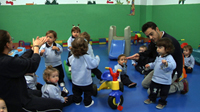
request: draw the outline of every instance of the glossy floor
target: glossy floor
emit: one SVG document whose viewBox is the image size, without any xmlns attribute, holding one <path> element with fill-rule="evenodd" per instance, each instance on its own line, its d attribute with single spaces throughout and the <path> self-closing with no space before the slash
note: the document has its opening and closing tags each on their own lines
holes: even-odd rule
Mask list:
<svg viewBox="0 0 200 112">
<path fill-rule="evenodd" d="M 189 91 L 188 93 L 184 95 L 179 93 L 179 92 L 172 94 L 169 95 L 167 99 L 168 103 L 166 107 L 161 110 L 156 109 L 156 107 L 157 103 L 147 105 L 143 103 L 148 97 L 147 90 L 142 87 L 141 83 L 143 79 L 144 76 L 137 72 L 133 66 L 131 65 L 131 61 L 129 60 L 127 64 L 128 64 L 127 73 L 132 81 L 137 83 L 137 86 L 134 88 L 129 88 L 125 86 L 124 87 L 123 98 L 124 96 L 123 108 L 122 112 L 200 112 L 200 105 L 199 107 L 200 101 L 200 85 L 199 81 L 200 77 L 199 74 L 200 70 L 200 66 L 199 65 L 195 65 L 193 73 L 189 74 L 188 75 L 187 79 L 189 83 Z M 107 102 L 108 98 L 108 95 L 111 90 L 101 90 L 100 92 L 99 90 L 97 97 L 92 97 L 94 101 L 94 105 L 93 105 L 89 108 L 85 108 L 85 107 L 82 101 L 80 105 L 78 105 L 78 106 L 74 104 L 71 105 L 63 108 L 63 112 L 116 112 L 119 110 L 114 110 L 110 108 Z M 109 60 L 108 55 L 108 46 L 106 45 L 93 45 L 94 54 L 100 56 L 100 64 L 98 68 L 103 72 L 105 71 L 105 67 L 111 67 L 113 68 L 117 63 L 117 61 Z M 42 57 L 40 65 L 36 73 L 39 77 L 37 81 L 43 84 L 44 84 L 44 82 L 42 76 L 43 70 L 45 69 L 44 64 L 44 60 Z M 68 90 L 69 90 L 70 94 L 72 94 L 72 85 L 70 81 L 67 79 L 65 72 L 65 85 Z M 141 46 L 141 44 L 137 45 L 131 45 L 131 54 L 132 54 L 138 51 L 139 46 Z M 62 54 L 62 61 L 66 60 L 68 53 L 66 48 Z M 97 86 L 98 87 L 100 86 L 99 81 L 96 77 L 93 77 L 93 81 Z"/>
</svg>

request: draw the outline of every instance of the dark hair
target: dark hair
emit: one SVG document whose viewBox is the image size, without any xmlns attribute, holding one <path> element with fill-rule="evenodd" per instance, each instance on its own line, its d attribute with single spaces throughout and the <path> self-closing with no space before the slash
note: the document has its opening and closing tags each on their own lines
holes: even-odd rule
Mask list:
<svg viewBox="0 0 200 112">
<path fill-rule="evenodd" d="M 47 80 L 51 75 L 52 73 L 57 71 L 59 75 L 59 71 L 55 68 L 52 67 L 52 65 L 49 65 L 49 67 L 48 65 L 44 71 L 43 76 L 44 81 L 47 82 Z"/>
<path fill-rule="evenodd" d="M 191 54 L 193 51 L 193 49 L 190 45 L 186 45 L 182 48 L 184 49 L 188 49 Z"/>
<path fill-rule="evenodd" d="M 75 31 L 78 31 L 80 34 L 81 31 L 79 27 L 75 26 L 74 26 L 71 31 L 71 33 Z"/>
<path fill-rule="evenodd" d="M 4 30 L 0 30 L 0 52 L 1 54 L 4 50 L 4 46 L 5 47 L 7 42 L 10 42 L 10 37 L 8 32 Z"/>
<path fill-rule="evenodd" d="M 82 37 L 86 39 L 89 44 L 90 40 L 90 35 L 86 32 L 84 32 L 80 34 L 79 37 Z"/>
<path fill-rule="evenodd" d="M 160 39 L 156 42 L 156 44 L 159 48 L 159 46 L 163 46 L 168 54 L 174 53 L 173 52 L 175 48 L 171 40 L 172 39 L 166 38 L 168 37 L 164 37 Z"/>
<path fill-rule="evenodd" d="M 147 50 L 148 49 L 146 45 L 142 45 L 142 46 L 139 47 L 141 48 L 145 48 Z"/>
<path fill-rule="evenodd" d="M 157 25 L 153 22 L 149 22 L 145 23 L 142 27 L 142 32 L 144 33 L 148 28 L 152 28 L 152 29 L 156 30 Z"/>
<path fill-rule="evenodd" d="M 119 61 L 122 56 L 126 56 L 125 57 L 127 56 L 125 54 L 121 54 L 120 56 L 119 54 L 117 61 Z"/>
<path fill-rule="evenodd" d="M 72 43 L 72 50 L 71 48 L 72 53 L 74 56 L 79 58 L 79 56 L 81 56 L 87 53 L 88 47 L 88 43 L 85 39 L 84 41 L 84 38 L 80 37 L 76 37 L 74 41 Z"/>
<path fill-rule="evenodd" d="M 57 39 L 57 34 L 54 30 L 50 30 L 46 32 L 46 36 L 47 35 L 51 33 L 53 34 L 56 39 Z"/>
</svg>

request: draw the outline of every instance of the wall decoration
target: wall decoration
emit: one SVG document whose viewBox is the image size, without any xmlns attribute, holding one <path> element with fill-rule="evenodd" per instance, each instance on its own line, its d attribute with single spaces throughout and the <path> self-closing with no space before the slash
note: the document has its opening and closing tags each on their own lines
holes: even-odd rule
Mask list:
<svg viewBox="0 0 200 112">
<path fill-rule="evenodd" d="M 89 2 L 86 4 L 92 4 L 96 4 L 96 1 L 93 1 L 94 2 L 92 3 L 92 1 L 87 1 Z"/>
<path fill-rule="evenodd" d="M 131 10 L 129 15 L 135 15 L 135 9 L 134 0 L 132 0 Z"/>
<path fill-rule="evenodd" d="M 116 0 L 117 3 L 115 4 L 122 5 L 124 3 L 119 0 Z"/>
<path fill-rule="evenodd" d="M 13 5 L 13 2 L 11 1 L 6 1 L 6 4 L 10 4 Z"/>
<path fill-rule="evenodd" d="M 59 4 L 55 1 L 57 0 L 53 0 L 51 4 L 49 0 L 46 0 L 45 4 L 48 5 L 57 5 Z"/>
<path fill-rule="evenodd" d="M 179 4 L 181 4 L 181 1 L 183 5 L 185 1 L 186 0 L 179 0 Z"/>
<path fill-rule="evenodd" d="M 109 0 L 107 0 L 107 4 L 113 4 L 113 1 Z"/>
</svg>

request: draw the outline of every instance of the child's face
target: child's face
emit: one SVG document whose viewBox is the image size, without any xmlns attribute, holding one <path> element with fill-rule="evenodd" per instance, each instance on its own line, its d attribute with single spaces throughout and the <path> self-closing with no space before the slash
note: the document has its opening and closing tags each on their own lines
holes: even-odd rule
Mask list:
<svg viewBox="0 0 200 112">
<path fill-rule="evenodd" d="M 81 32 L 75 31 L 73 31 L 72 34 L 73 37 L 78 37 L 80 33 Z"/>
<path fill-rule="evenodd" d="M 185 56 L 189 56 L 190 54 L 190 53 L 189 49 L 185 48 L 183 49 L 183 53 Z"/>
<path fill-rule="evenodd" d="M 48 39 L 47 42 L 48 44 L 52 44 L 56 39 L 53 34 L 54 33 L 50 33 L 46 35 Z"/>
<path fill-rule="evenodd" d="M 166 55 L 166 52 L 165 47 L 162 46 L 158 46 L 157 49 L 158 54 L 162 56 Z"/>
<path fill-rule="evenodd" d="M 125 56 L 124 56 L 120 57 L 120 59 L 118 61 L 118 62 L 120 65 L 124 65 L 124 62 L 126 65 L 127 61 L 127 60 Z"/>
<path fill-rule="evenodd" d="M 59 77 L 58 71 L 54 71 L 56 72 L 52 72 L 50 76 L 47 80 L 48 82 L 55 83 L 56 85 L 57 81 L 58 83 Z"/>
<path fill-rule="evenodd" d="M 140 47 L 139 49 L 139 53 L 146 51 L 146 48 Z"/>
<path fill-rule="evenodd" d="M 2 100 L 0 100 L 0 112 L 7 112 L 7 107 L 4 101 Z"/>
</svg>

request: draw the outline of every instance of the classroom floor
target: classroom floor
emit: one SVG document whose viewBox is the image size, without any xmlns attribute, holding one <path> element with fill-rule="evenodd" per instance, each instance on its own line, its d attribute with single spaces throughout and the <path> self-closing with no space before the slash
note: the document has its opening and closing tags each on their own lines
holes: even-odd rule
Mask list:
<svg viewBox="0 0 200 112">
<path fill-rule="evenodd" d="M 144 76 L 139 73 L 135 69 L 131 64 L 131 63 L 130 59 L 127 64 L 128 65 L 127 72 L 127 73 L 132 81 L 137 83 L 137 86 L 134 88 L 129 88 L 125 86 L 124 87 L 123 98 L 124 96 L 124 101 L 122 105 L 123 107 L 123 112 L 161 112 L 159 111 L 166 112 L 200 112 L 200 89 L 195 89 L 200 87 L 200 83 L 198 83 L 199 79 L 199 75 L 200 67 L 199 65 L 195 65 L 193 72 L 194 73 L 188 74 L 188 75 L 187 79 L 189 83 L 189 91 L 188 93 L 184 95 L 179 93 L 179 92 L 172 94 L 169 95 L 167 99 L 168 102 L 165 108 L 161 109 L 163 110 L 156 109 L 157 102 L 154 104 L 150 104 L 148 105 L 144 104 L 144 99 L 145 101 L 148 97 L 147 90 L 142 87 L 141 83 L 144 77 Z M 85 108 L 85 107 L 82 100 L 80 105 L 71 104 L 71 105 L 63 108 L 63 112 L 80 112 L 78 111 L 85 112 L 116 112 L 120 110 L 114 110 L 110 108 L 107 102 L 109 92 L 111 92 L 111 90 L 101 90 L 96 97 L 91 97 L 94 101 L 94 105 L 93 105 L 89 108 Z M 117 61 L 110 61 L 108 57 L 108 46 L 106 45 L 93 45 L 94 54 L 100 56 L 100 63 L 98 67 L 103 73 L 105 71 L 105 67 L 111 67 L 113 68 L 117 63 Z M 39 77 L 38 78 L 38 82 L 44 84 L 43 78 L 42 75 L 44 68 L 45 70 L 44 60 L 45 59 L 41 58 L 41 62 L 39 67 L 36 73 Z M 65 75 L 65 85 L 68 90 L 69 90 L 70 94 L 72 94 L 72 85 Z M 131 55 L 137 52 L 139 48 L 142 44 L 137 44 L 139 45 L 131 45 Z M 66 60 L 68 53 L 66 49 L 65 48 L 62 54 L 62 61 Z M 97 86 L 98 87 L 100 86 L 99 81 L 96 77 L 93 77 L 93 81 Z"/>
</svg>

